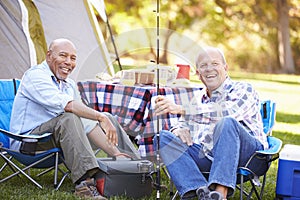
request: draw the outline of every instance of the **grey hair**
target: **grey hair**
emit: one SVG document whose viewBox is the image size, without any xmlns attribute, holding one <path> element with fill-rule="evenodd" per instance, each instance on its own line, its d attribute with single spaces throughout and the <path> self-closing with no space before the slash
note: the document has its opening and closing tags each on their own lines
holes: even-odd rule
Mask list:
<svg viewBox="0 0 300 200">
<path fill-rule="evenodd" d="M 204 51 L 206 53 L 211 50 L 215 50 L 216 51 L 220 54 L 223 64 L 226 64 L 226 61 L 225 56 L 223 52 L 220 48 L 214 47 L 204 47 L 199 53 L 196 60 L 196 65 L 198 68 L 198 63 L 200 55 L 202 55 Z"/>
</svg>

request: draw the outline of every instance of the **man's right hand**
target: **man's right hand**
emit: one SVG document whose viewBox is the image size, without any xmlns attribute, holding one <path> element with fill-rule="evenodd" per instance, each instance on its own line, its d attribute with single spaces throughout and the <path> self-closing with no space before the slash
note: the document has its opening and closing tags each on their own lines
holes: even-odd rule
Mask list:
<svg viewBox="0 0 300 200">
<path fill-rule="evenodd" d="M 182 107 L 182 106 L 176 104 L 169 99 L 163 96 L 157 96 L 157 98 L 155 100 L 155 115 L 160 115 L 169 113 L 174 114 L 184 114 Z"/>
<path fill-rule="evenodd" d="M 193 143 L 190 133 L 189 129 L 187 128 L 179 128 L 172 131 L 173 134 L 181 139 L 183 143 L 185 143 L 189 146 L 191 146 Z"/>
</svg>

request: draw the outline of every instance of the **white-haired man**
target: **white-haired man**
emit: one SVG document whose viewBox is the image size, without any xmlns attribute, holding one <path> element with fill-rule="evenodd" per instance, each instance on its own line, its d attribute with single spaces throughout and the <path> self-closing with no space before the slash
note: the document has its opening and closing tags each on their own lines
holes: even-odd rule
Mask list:
<svg viewBox="0 0 300 200">
<path fill-rule="evenodd" d="M 212 47 L 202 48 L 196 61 L 197 71 L 200 80 L 204 83 L 205 87 L 201 96 L 195 97 L 193 101 L 189 102 L 184 105 L 176 105 L 170 100 L 162 96 L 158 97 L 156 101 L 156 114 L 159 115 L 167 113 L 178 114 L 182 114 L 182 120 L 169 131 L 162 131 L 160 134 L 160 154 L 182 199 L 194 198 L 197 194 L 199 200 L 210 199 L 225 199 L 233 194 L 237 179 L 237 168 L 245 163 L 255 151 L 268 148 L 267 140 L 263 130 L 260 112 L 260 101 L 257 93 L 250 84 L 241 82 L 235 82 L 230 79 L 228 75 L 228 67 L 224 55 L 220 49 Z M 210 172 L 208 180 L 203 173 L 203 171 Z"/>
</svg>

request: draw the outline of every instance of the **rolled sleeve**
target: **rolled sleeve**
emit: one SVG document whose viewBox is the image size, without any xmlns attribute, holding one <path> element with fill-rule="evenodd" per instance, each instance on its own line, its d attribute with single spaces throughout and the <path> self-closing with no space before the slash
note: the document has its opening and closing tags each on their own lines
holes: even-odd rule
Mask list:
<svg viewBox="0 0 300 200">
<path fill-rule="evenodd" d="M 71 96 L 66 94 L 61 94 L 59 101 L 61 103 L 58 103 L 58 110 L 60 110 L 64 111 L 64 109 L 68 103 L 74 100 L 75 99 Z"/>
</svg>

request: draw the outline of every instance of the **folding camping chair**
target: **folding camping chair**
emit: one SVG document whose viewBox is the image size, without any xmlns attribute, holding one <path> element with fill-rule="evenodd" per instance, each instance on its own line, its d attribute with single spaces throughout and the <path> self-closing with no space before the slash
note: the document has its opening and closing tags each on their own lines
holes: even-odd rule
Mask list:
<svg viewBox="0 0 300 200">
<path fill-rule="evenodd" d="M 57 191 L 64 180 L 69 174 L 69 170 L 64 170 L 58 165 L 63 162 L 63 156 L 62 152 L 60 148 L 53 148 L 46 151 L 40 152 L 34 152 L 30 155 L 26 153 L 22 153 L 18 151 L 11 150 L 9 140 L 12 139 L 23 141 L 27 139 L 34 140 L 37 142 L 44 142 L 50 140 L 52 133 L 46 133 L 42 135 L 37 136 L 31 135 L 19 135 L 8 131 L 9 129 L 10 118 L 12 106 L 17 89 L 19 85 L 19 80 L 11 79 L 13 80 L 0 80 L 0 148 L 0 155 L 4 162 L 3 166 L 0 169 L 0 176 L 4 176 L 4 169 L 10 168 L 12 172 L 11 174 L 3 178 L 1 178 L 0 183 L 1 183 L 13 177 L 18 176 L 21 174 L 23 175 L 33 183 L 37 186 L 42 189 L 42 186 L 35 180 L 30 176 L 30 169 L 32 168 L 45 169 L 36 176 L 41 176 L 53 170 L 54 168 L 54 187 Z M 58 172 L 61 172 L 62 176 L 58 183 Z"/>
<path fill-rule="evenodd" d="M 263 124 L 264 132 L 267 136 L 268 143 L 270 148 L 266 150 L 257 151 L 252 155 L 248 161 L 245 166 L 239 168 L 237 172 L 238 176 L 238 180 L 237 187 L 240 191 L 240 199 L 242 200 L 244 194 L 249 200 L 254 192 L 258 200 L 262 199 L 265 185 L 266 181 L 266 176 L 269 168 L 271 164 L 274 160 L 278 159 L 280 150 L 283 142 L 279 139 L 272 136 L 272 130 L 275 123 L 276 107 L 276 103 L 270 100 L 266 100 L 261 102 L 261 112 Z M 245 181 L 249 181 L 251 185 L 250 191 L 246 192 L 244 185 Z M 258 164 L 260 165 L 260 171 L 253 171 L 253 166 Z M 258 177 L 262 177 L 262 182 L 261 184 Z"/>
<path fill-rule="evenodd" d="M 278 159 L 280 150 L 283 142 L 279 139 L 272 136 L 272 130 L 275 123 L 276 107 L 276 103 L 270 100 L 261 101 L 261 107 L 260 112 L 262 116 L 263 125 L 264 133 L 267 134 L 267 138 L 269 145 L 269 149 L 265 150 L 257 151 L 252 155 L 248 161 L 245 166 L 238 168 L 237 173 L 238 178 L 236 187 L 240 190 L 240 200 L 242 200 L 244 194 L 247 199 L 251 199 L 253 193 L 257 194 L 256 195 L 257 199 L 261 200 L 262 198 L 266 181 L 266 175 L 271 164 L 274 160 Z M 173 184 L 171 180 L 170 193 L 171 199 L 174 200 L 179 192 L 177 190 L 173 196 Z M 248 193 L 244 187 L 244 183 L 249 181 L 251 185 L 250 191 Z M 260 164 L 260 170 L 257 172 L 252 170 L 254 165 Z M 209 176 L 209 172 L 202 172 L 207 177 Z M 262 177 L 262 183 L 260 183 L 259 177 Z M 165 171 L 168 177 L 170 178 L 169 174 Z"/>
</svg>

